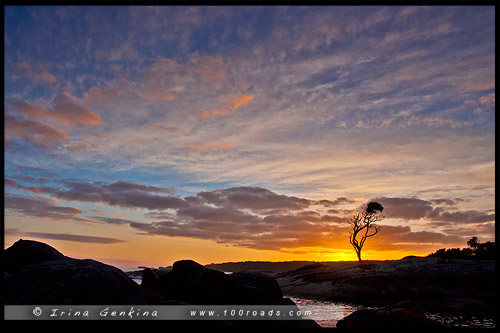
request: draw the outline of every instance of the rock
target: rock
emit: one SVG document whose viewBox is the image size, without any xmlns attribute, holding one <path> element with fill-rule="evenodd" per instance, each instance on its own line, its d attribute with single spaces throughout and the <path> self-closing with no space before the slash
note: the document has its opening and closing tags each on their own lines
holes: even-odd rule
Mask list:
<svg viewBox="0 0 500 333">
<path fill-rule="evenodd" d="M 159 278 L 159 284 L 160 294 L 166 299 L 170 299 L 196 305 L 207 304 L 221 305 L 226 304 L 246 304 L 250 305 L 261 304 L 278 304 L 256 287 L 248 286 L 243 283 L 233 276 L 225 273 L 207 268 L 191 260 L 183 260 L 174 263 L 172 271 L 164 275 Z M 258 283 L 253 281 L 254 285 Z"/>
<path fill-rule="evenodd" d="M 17 242 L 10 248 L 3 252 L 8 259 L 7 266 L 10 275 L 7 280 L 4 273 L 5 297 L 4 304 L 44 304 L 48 305 L 61 304 L 99 305 L 104 304 L 145 304 L 144 294 L 140 286 L 129 278 L 126 274 L 117 268 L 90 259 L 82 260 L 73 259 L 65 256 L 46 244 L 38 242 L 21 240 Z M 20 261 L 15 265 L 16 258 Z"/>
<path fill-rule="evenodd" d="M 337 322 L 337 328 L 356 328 L 373 329 L 377 328 L 390 329 L 438 329 L 443 327 L 439 322 L 429 319 L 422 314 L 406 308 L 391 309 L 362 309 L 354 312 Z"/>
<path fill-rule="evenodd" d="M 159 290 L 159 284 L 158 282 L 159 278 L 155 271 L 149 268 L 145 268 L 142 273 L 142 277 L 141 286 L 146 290 L 154 292 L 158 292 Z"/>
<path fill-rule="evenodd" d="M 12 274 L 29 265 L 41 263 L 47 261 L 51 261 L 65 259 L 64 255 L 52 247 L 44 243 L 28 240 L 20 239 L 10 247 L 4 250 L 3 261 L 4 271 L 8 272 Z"/>
<path fill-rule="evenodd" d="M 491 304 L 495 304 L 494 299 L 489 303 L 482 300 L 471 298 L 439 298 L 437 299 L 429 299 L 421 300 L 420 303 L 426 310 L 433 312 L 442 312 L 456 314 L 469 314 L 489 317 L 493 318 L 496 314 L 496 308 Z"/>
<path fill-rule="evenodd" d="M 284 298 L 275 279 L 270 275 L 260 272 L 241 272 L 229 275 L 219 271 L 210 269 L 190 260 L 184 260 L 173 263 L 172 271 L 159 277 L 159 287 L 161 295 L 166 299 L 197 305 L 209 304 L 214 305 L 296 305 L 291 299 Z M 312 320 L 302 319 L 304 320 L 270 320 L 262 321 L 258 320 L 248 321 L 225 321 L 228 327 L 239 328 L 320 328 L 318 324 Z"/>
<path fill-rule="evenodd" d="M 232 274 L 232 276 L 245 285 L 255 288 L 259 290 L 272 300 L 279 303 L 283 300 L 283 294 L 275 278 L 265 273 L 257 271 L 243 271 Z"/>
<path fill-rule="evenodd" d="M 294 270 L 294 272 L 301 272 L 313 269 L 316 269 L 325 267 L 326 266 L 320 263 L 315 263 L 311 264 L 305 265 Z"/>
</svg>

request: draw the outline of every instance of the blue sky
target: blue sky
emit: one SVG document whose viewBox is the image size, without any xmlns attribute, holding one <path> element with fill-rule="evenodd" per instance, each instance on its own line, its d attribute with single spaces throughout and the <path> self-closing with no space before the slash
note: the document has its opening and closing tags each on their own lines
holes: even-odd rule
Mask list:
<svg viewBox="0 0 500 333">
<path fill-rule="evenodd" d="M 118 260 L 117 249 L 128 252 L 153 238 L 160 248 L 179 240 L 203 240 L 215 258 L 229 258 L 234 249 L 252 250 L 244 256 L 274 259 L 285 253 L 290 258 L 333 258 L 335 253 L 347 253 L 345 220 L 362 204 L 375 199 L 385 203 L 385 229 L 366 251 L 379 259 L 405 253 L 423 254 L 441 247 L 464 247 L 467 239 L 475 235 L 482 241 L 494 240 L 495 65 L 494 6 L 427 6 L 225 7 L 114 6 L 4 7 L 5 12 L 5 144 L 6 246 L 23 235 L 33 235 L 64 247 L 76 255 L 89 256 L 99 253 Z M 283 201 L 306 200 L 300 206 L 279 204 Z M 36 200 L 41 208 L 34 212 L 31 200 Z M 88 247 L 77 251 L 78 239 Z"/>
</svg>

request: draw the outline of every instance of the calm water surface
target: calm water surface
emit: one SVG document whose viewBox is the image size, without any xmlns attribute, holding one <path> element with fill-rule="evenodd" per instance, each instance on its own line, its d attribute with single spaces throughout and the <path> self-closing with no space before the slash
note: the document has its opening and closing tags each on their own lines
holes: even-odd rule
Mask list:
<svg viewBox="0 0 500 333">
<path fill-rule="evenodd" d="M 291 297 L 287 297 L 296 303 L 299 308 L 304 311 L 310 310 L 312 314 L 310 317 L 302 317 L 305 319 L 313 319 L 316 323 L 322 327 L 336 327 L 337 322 L 357 310 L 363 307 L 337 302 L 330 302 L 318 300 Z"/>
</svg>

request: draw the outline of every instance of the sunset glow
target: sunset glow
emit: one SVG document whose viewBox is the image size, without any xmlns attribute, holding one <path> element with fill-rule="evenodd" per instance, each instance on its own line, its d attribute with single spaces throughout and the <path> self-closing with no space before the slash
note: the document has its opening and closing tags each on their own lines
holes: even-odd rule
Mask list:
<svg viewBox="0 0 500 333">
<path fill-rule="evenodd" d="M 21 238 L 44 241 L 71 258 L 91 258 L 120 267 L 167 266 L 180 259 L 191 259 L 203 264 L 237 261 L 358 260 L 349 242 L 349 219 L 365 203 L 376 200 L 384 206 L 380 232 L 365 243 L 363 260 L 399 259 L 409 255 L 424 256 L 441 248 L 465 247 L 467 240 L 476 235 L 482 242 L 495 241 L 495 8 L 486 6 L 337 7 L 157 6 L 66 6 L 29 7 L 5 6 L 4 171 L 4 248 Z"/>
</svg>

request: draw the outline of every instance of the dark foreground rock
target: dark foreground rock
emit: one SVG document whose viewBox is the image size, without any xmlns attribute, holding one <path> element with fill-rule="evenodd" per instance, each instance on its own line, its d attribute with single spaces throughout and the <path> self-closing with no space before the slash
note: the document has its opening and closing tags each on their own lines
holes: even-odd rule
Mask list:
<svg viewBox="0 0 500 333">
<path fill-rule="evenodd" d="M 3 266 L 4 272 L 8 272 L 11 274 L 15 274 L 20 270 L 30 265 L 37 264 L 48 261 L 55 261 L 65 259 L 64 255 L 52 247 L 51 247 L 46 244 L 34 241 L 24 240 L 21 239 L 12 246 L 5 250 L 3 256 Z"/>
<path fill-rule="evenodd" d="M 98 305 L 105 304 L 146 304 L 143 290 L 124 273 L 117 268 L 90 259 L 80 260 L 66 257 L 53 248 L 43 243 L 25 240 L 20 240 L 4 251 L 4 268 L 5 304 L 43 304 L 47 305 L 64 304 Z"/>
<path fill-rule="evenodd" d="M 292 296 L 346 302 L 356 304 L 375 306 L 388 306 L 401 301 L 411 300 L 430 311 L 476 313 L 480 315 L 493 315 L 495 307 L 495 262 L 478 260 L 453 260 L 443 261 L 438 258 L 418 257 L 408 257 L 400 260 L 360 263 L 346 263 L 336 266 L 322 266 L 300 269 L 278 275 L 277 280 L 284 294 Z"/>
<path fill-rule="evenodd" d="M 272 301 L 282 305 L 283 301 L 283 294 L 275 278 L 272 276 L 263 272 L 255 271 L 240 271 L 242 272 L 233 273 L 231 276 L 241 283 L 251 288 L 254 288 L 262 293 Z"/>
<path fill-rule="evenodd" d="M 202 305 L 296 305 L 290 299 L 284 298 L 276 280 L 271 276 L 257 272 L 242 272 L 233 276 L 207 268 L 191 260 L 184 260 L 175 262 L 171 271 L 146 269 L 143 272 L 143 282 L 140 286 L 120 269 L 90 259 L 80 260 L 67 257 L 48 245 L 37 241 L 20 240 L 3 252 L 4 284 L 4 305 L 30 305 L 34 304 L 47 305 L 166 305 L 179 304 Z M 241 328 L 246 327 L 254 328 L 269 327 L 273 328 L 320 327 L 313 320 L 238 321 L 215 321 L 186 322 L 187 327 Z"/>
</svg>

